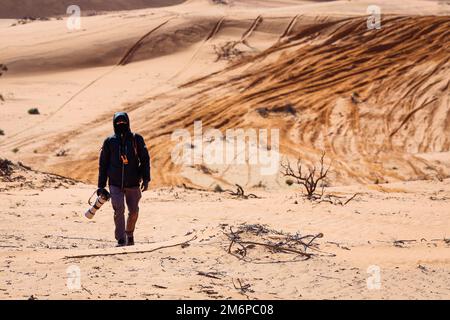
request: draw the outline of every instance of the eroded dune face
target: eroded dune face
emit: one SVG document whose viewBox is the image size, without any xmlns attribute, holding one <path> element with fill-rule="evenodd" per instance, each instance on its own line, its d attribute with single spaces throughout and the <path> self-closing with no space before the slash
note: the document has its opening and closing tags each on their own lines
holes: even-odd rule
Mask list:
<svg viewBox="0 0 450 320">
<path fill-rule="evenodd" d="M 180 129 L 193 130 L 194 121 L 201 120 L 205 129 L 214 128 L 225 134 L 227 129 L 279 129 L 281 157 L 301 158 L 307 163 L 315 163 L 323 152 L 332 164 L 331 183 L 378 183 L 404 180 L 444 178 L 450 174 L 449 150 L 450 146 L 449 73 L 450 22 L 447 16 L 383 15 L 381 29 L 368 29 L 365 5 L 342 7 L 342 13 L 313 15 L 293 13 L 291 9 L 261 11 L 241 8 L 238 0 L 231 6 L 214 6 L 195 0 L 173 10 L 141 11 L 85 18 L 81 32 L 68 33 L 61 21 L 37 22 L 33 24 L 2 29 L 3 34 L 12 34 L 0 56 L 9 68 L 8 77 L 2 78 L 8 91 L 5 109 L 17 114 L 9 118 L 21 125 L 17 129 L 4 122 L 6 136 L 0 149 L 9 159 L 18 160 L 37 168 L 96 183 L 98 150 L 104 138 L 111 133 L 111 114 L 122 109 L 130 113 L 133 130 L 144 135 L 152 153 L 154 186 L 190 184 L 211 188 L 218 184 L 227 186 L 236 183 L 246 186 L 263 185 L 279 188 L 286 185 L 281 174 L 263 176 L 252 165 L 175 165 L 171 158 L 175 143 L 171 138 L 173 132 Z M 41 103 L 42 117 L 24 119 L 17 110 L 29 108 L 29 104 Z M 344 12 L 349 8 L 359 12 L 359 17 Z M 63 157 L 54 156 L 63 148 L 69 150 Z M 26 46 L 21 44 L 22 37 L 29 40 Z M 325 12 L 325 4 L 319 3 L 319 9 Z M 298 12 L 309 11 L 299 5 Z M 21 149 L 17 154 L 10 151 L 14 148 Z M 293 1 L 280 1 L 285 5 Z"/>
<path fill-rule="evenodd" d="M 281 152 L 285 155 L 316 161 L 322 150 L 332 159 L 336 181 L 371 183 L 447 176 L 449 172 L 448 163 L 424 160 L 419 154 L 448 152 L 450 147 L 449 71 L 450 23 L 448 17 L 386 17 L 381 30 L 367 30 L 365 18 L 355 18 L 319 24 L 307 27 L 258 55 L 243 60 L 214 75 L 186 84 L 185 88 L 193 86 L 200 88 L 189 100 L 174 108 L 174 113 L 161 120 L 159 127 L 145 132 L 154 147 L 154 156 L 163 160 L 165 173 L 174 170 L 166 155 L 170 148 L 169 133 L 178 127 L 189 126 L 197 119 L 201 119 L 207 126 L 222 129 L 239 127 L 248 128 L 280 128 Z M 218 172 L 217 180 L 228 180 L 224 169 Z"/>
</svg>

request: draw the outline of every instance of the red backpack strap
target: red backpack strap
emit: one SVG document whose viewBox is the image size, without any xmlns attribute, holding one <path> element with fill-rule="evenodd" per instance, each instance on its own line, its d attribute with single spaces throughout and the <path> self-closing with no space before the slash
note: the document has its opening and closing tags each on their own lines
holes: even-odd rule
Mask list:
<svg viewBox="0 0 450 320">
<path fill-rule="evenodd" d="M 137 157 L 138 157 L 137 145 L 136 140 L 136 135 L 137 134 L 133 133 L 133 146 L 136 158 Z"/>
</svg>

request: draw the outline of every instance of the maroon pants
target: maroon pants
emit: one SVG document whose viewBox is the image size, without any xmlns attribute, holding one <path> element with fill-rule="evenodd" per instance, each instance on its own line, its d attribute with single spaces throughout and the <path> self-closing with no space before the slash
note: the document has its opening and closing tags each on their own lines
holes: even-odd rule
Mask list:
<svg viewBox="0 0 450 320">
<path fill-rule="evenodd" d="M 125 239 L 125 236 L 132 237 L 134 232 L 139 212 L 139 202 L 141 198 L 141 192 L 139 187 L 122 189 L 114 186 L 110 186 L 111 200 L 114 211 L 115 232 L 115 236 L 116 240 L 120 240 Z M 128 208 L 128 218 L 125 225 L 125 201 Z"/>
</svg>

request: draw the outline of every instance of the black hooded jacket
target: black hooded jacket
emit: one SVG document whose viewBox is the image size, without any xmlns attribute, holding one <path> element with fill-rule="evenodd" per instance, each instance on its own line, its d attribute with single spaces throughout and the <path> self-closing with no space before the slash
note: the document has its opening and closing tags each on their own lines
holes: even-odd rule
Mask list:
<svg viewBox="0 0 450 320">
<path fill-rule="evenodd" d="M 99 169 L 98 188 L 105 188 L 108 180 L 110 185 L 123 188 L 139 187 L 141 180 L 148 182 L 151 180 L 150 171 L 150 157 L 146 145 L 142 136 L 131 132 L 129 118 L 125 112 L 119 112 L 114 115 L 113 122 L 115 134 L 109 137 L 104 141 L 99 160 Z M 117 123 L 121 118 L 127 122 L 127 130 L 122 135 L 118 130 Z M 122 161 L 122 157 L 126 157 L 128 164 L 126 164 Z"/>
</svg>

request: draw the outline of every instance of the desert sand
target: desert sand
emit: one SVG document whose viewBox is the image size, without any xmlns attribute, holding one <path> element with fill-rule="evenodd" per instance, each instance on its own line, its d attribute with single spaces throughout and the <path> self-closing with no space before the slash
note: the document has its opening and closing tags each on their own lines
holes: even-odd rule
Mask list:
<svg viewBox="0 0 450 320">
<path fill-rule="evenodd" d="M 91 222 L 81 214 L 92 191 L 91 186 L 14 167 L 13 177 L 27 176 L 28 185 L 20 186 L 21 181 L 3 182 L 1 199 L 2 215 L 0 255 L 1 265 L 0 298 L 28 299 L 32 296 L 38 299 L 309 299 L 450 299 L 449 211 L 450 179 L 439 182 L 407 182 L 394 184 L 330 188 L 330 192 L 347 197 L 357 192 L 358 196 L 345 206 L 324 203 L 312 204 L 294 191 L 270 192 L 255 189 L 254 194 L 261 198 L 244 200 L 224 193 L 204 192 L 175 188 L 152 190 L 142 199 L 140 220 L 136 232 L 137 243 L 135 247 L 114 248 L 112 208 L 103 208 Z M 266 228 L 304 236 L 324 233 L 316 242 L 319 247 L 305 252 L 314 254 L 308 260 L 294 253 L 273 252 L 266 248 L 249 248 L 245 260 L 228 253 L 230 226 L 236 232 L 241 224 L 262 226 Z M 81 289 L 69 290 L 67 284 L 72 266 L 80 267 Z M 380 289 L 368 289 L 371 266 L 380 267 Z M 162 246 L 178 244 L 192 239 L 186 247 L 179 246 L 151 251 Z M 269 233 L 275 243 L 284 237 Z M 248 238 L 261 241 L 266 236 L 262 235 Z"/>
<path fill-rule="evenodd" d="M 450 299 L 450 106 L 450 9 L 447 1 L 285 1 L 125 1 L 78 1 L 82 11 L 81 30 L 68 30 L 65 1 L 32 1 L 6 1 L 0 17 L 0 63 L 8 66 L 0 78 L 0 157 L 12 162 L 2 161 L 0 184 L 0 237 L 0 298 L 81 299 L 196 299 L 379 299 Z M 307 200 L 298 185 L 288 186 L 282 173 L 265 176 L 253 165 L 175 165 L 170 156 L 175 144 L 170 135 L 177 129 L 193 130 L 195 120 L 223 132 L 235 128 L 279 129 L 282 160 L 301 157 L 306 166 L 317 163 L 323 151 L 331 165 L 325 193 L 353 200 L 344 205 Z M 152 187 L 142 201 L 135 248 L 114 248 L 112 209 L 108 203 L 91 222 L 82 217 L 89 197 L 96 188 L 98 153 L 103 141 L 112 131 L 112 114 L 117 111 L 128 111 L 133 131 L 143 134 L 152 155 Z M 304 256 L 289 252 L 277 252 L 265 246 L 250 246 L 244 258 L 238 244 L 230 246 L 230 231 L 246 228 L 242 235 L 254 241 L 284 241 L 298 235 L 318 236 Z M 378 5 L 382 11 L 381 29 L 367 29 L 367 6 Z M 67 267 L 80 267 L 82 289 L 70 290 L 67 286 Z M 369 267 L 380 267 L 380 289 L 368 289 Z M 235 183 L 259 197 L 247 199 L 216 190 L 235 190 Z M 37 116 L 26 112 L 33 107 L 39 110 Z"/>
</svg>

